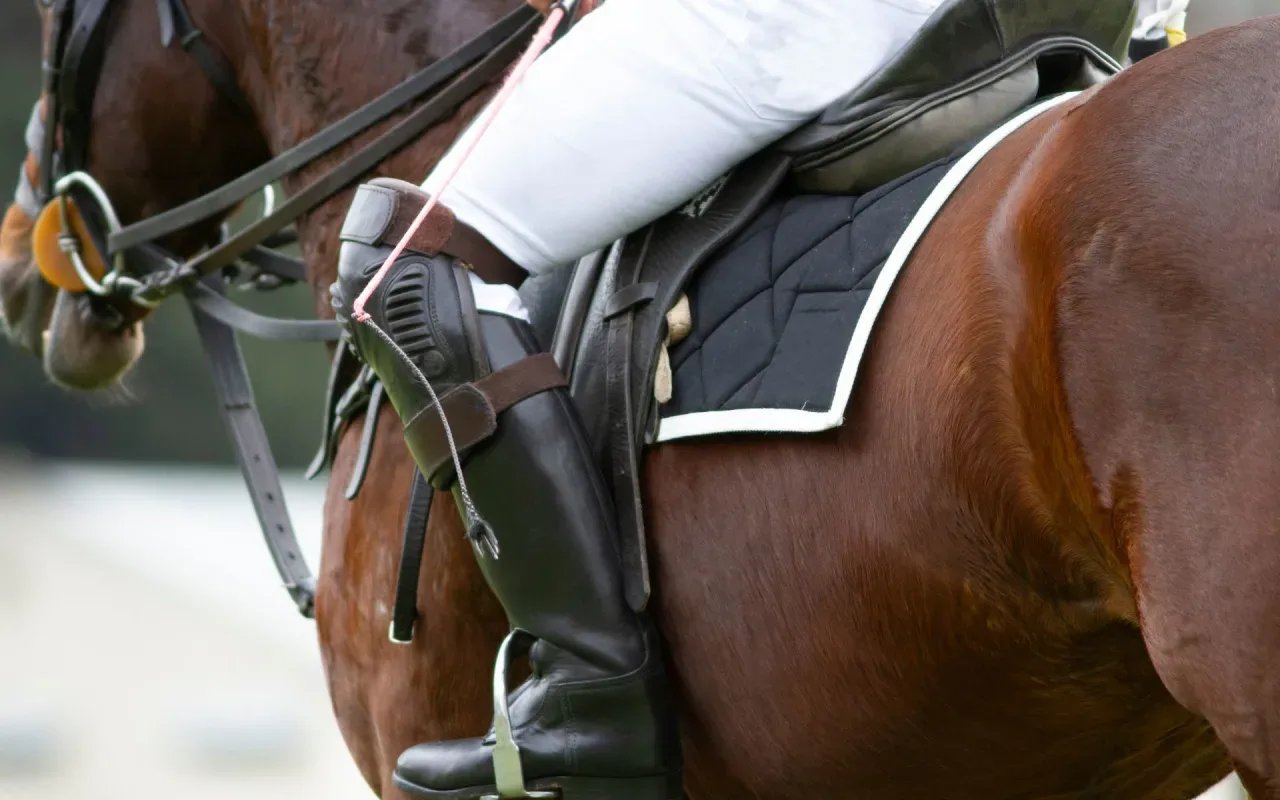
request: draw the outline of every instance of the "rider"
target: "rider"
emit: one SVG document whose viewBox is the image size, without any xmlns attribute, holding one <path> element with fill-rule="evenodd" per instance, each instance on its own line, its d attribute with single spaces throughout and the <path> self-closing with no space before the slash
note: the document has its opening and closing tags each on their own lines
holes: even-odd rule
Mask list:
<svg viewBox="0 0 1280 800">
<path fill-rule="evenodd" d="M 1189 0 L 1139 0 L 1137 22 L 1134 29 L 1130 50 L 1131 55 L 1135 61 L 1153 54 L 1172 45 L 1177 45 L 1186 39 L 1185 29 Z"/>
<path fill-rule="evenodd" d="M 739 162 L 812 118 L 876 71 L 924 25 L 940 0 L 608 0 L 542 57 L 478 143 L 473 127 L 423 184 L 433 194 L 470 145 L 476 145 L 412 244 L 369 298 L 367 311 L 378 328 L 350 323 L 353 344 L 380 377 L 400 417 L 415 461 L 436 486 L 453 486 L 473 537 L 482 570 L 513 624 L 532 644 L 533 676 L 512 695 L 510 716 L 528 787 L 559 789 L 566 800 L 663 800 L 680 797 L 679 753 L 657 637 L 649 619 L 624 601 L 611 498 L 588 450 L 576 412 L 555 372 L 539 352 L 516 288 L 522 278 L 572 262 L 679 206 Z M 425 193 L 401 182 L 380 180 L 360 188 L 347 219 L 333 304 L 343 319 L 423 203 Z M 394 777 L 405 790 L 428 798 L 520 797 L 507 761 L 495 777 L 494 742 L 503 727 L 498 719 L 490 737 L 416 746 L 402 755 Z M 432 405 L 433 392 L 455 392 L 445 403 L 452 435 L 468 453 L 460 481 L 449 464 L 451 443 Z M 1175 12 L 1185 0 L 1142 0 L 1147 12 Z M 423 376 L 415 375 L 389 341 L 405 352 Z M 545 11 L 550 0 L 528 0 Z"/>
</svg>

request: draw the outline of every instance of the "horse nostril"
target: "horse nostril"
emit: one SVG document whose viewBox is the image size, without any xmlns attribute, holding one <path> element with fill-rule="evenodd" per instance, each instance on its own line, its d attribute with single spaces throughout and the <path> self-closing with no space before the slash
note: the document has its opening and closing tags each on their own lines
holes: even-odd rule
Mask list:
<svg viewBox="0 0 1280 800">
<path fill-rule="evenodd" d="M 82 319 L 110 332 L 119 332 L 125 327 L 126 321 L 122 312 L 117 308 L 102 298 L 92 295 L 81 295 L 82 309 Z"/>
<path fill-rule="evenodd" d="M 35 273 L 20 283 L 0 287 L 5 296 L 3 302 L 6 319 L 5 328 L 13 343 L 39 357 L 43 352 L 43 337 L 54 302 L 56 290 Z"/>
</svg>

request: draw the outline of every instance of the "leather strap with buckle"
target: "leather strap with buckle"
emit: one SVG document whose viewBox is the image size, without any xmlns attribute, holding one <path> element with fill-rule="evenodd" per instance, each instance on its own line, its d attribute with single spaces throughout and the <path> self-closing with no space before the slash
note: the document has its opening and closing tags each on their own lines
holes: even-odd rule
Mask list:
<svg viewBox="0 0 1280 800">
<path fill-rule="evenodd" d="M 567 380 L 551 355 L 544 353 L 528 357 L 474 382 L 460 385 L 440 396 L 440 409 L 433 404 L 419 411 L 405 426 L 405 437 L 418 463 L 426 468 L 426 477 L 438 489 L 446 488 L 453 479 L 450 446 L 443 422 L 446 418 L 455 445 L 460 453 L 485 441 L 496 433 L 498 415 L 522 401 L 539 393 L 567 386 Z"/>
</svg>

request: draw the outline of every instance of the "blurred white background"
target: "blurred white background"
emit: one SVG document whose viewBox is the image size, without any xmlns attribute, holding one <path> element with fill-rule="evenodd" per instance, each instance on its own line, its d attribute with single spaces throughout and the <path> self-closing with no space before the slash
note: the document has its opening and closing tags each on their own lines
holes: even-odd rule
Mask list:
<svg viewBox="0 0 1280 800">
<path fill-rule="evenodd" d="M 222 469 L 2 462 L 0 466 L 0 800 L 149 800 L 155 798 L 274 800 L 286 796 L 319 800 L 371 798 L 337 732 L 326 691 L 312 623 L 302 619 L 281 590 L 238 473 Z M 317 560 L 322 486 L 290 481 L 285 491 L 313 567 Z"/>
</svg>

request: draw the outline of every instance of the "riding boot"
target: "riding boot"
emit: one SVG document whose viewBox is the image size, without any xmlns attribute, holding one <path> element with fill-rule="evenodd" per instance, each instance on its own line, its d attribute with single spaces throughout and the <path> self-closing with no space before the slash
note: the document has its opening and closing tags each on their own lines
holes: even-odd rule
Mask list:
<svg viewBox="0 0 1280 800">
<path fill-rule="evenodd" d="M 670 800 L 681 797 L 679 746 L 657 638 L 650 622 L 624 601 L 614 513 L 559 372 L 548 354 L 540 354 L 528 324 L 513 317 L 476 312 L 464 261 L 484 277 L 502 270 L 502 257 L 444 212 L 393 266 L 364 308 L 389 341 L 365 324 L 349 321 L 350 340 L 379 376 L 405 424 L 405 438 L 421 470 L 436 486 L 452 488 L 486 580 L 505 608 L 514 631 L 501 648 L 494 677 L 495 721 L 487 737 L 415 746 L 402 755 L 394 773 L 395 784 L 415 796 L 451 799 L 541 797 L 569 800 Z M 350 319 L 354 297 L 363 290 L 425 198 L 415 186 L 383 180 L 361 187 L 344 228 L 339 277 L 332 294 L 340 318 Z M 512 660 L 527 653 L 532 676 L 508 696 L 505 675 Z"/>
</svg>

